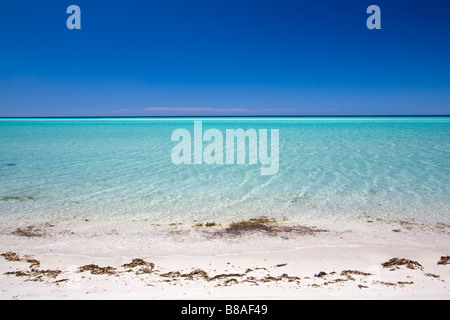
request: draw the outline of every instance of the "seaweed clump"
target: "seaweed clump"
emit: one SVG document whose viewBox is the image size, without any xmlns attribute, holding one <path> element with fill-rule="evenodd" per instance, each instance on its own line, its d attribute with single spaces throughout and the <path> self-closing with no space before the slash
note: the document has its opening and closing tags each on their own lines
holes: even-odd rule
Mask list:
<svg viewBox="0 0 450 320">
<path fill-rule="evenodd" d="M 445 265 L 450 264 L 450 256 L 441 256 L 440 261 L 436 264 L 441 265 Z"/>
<path fill-rule="evenodd" d="M 154 267 L 154 264 L 152 263 L 146 262 L 145 260 L 141 259 L 133 259 L 131 263 L 125 264 L 121 267 L 128 268 L 134 268 L 140 266 L 150 266 Z"/>
<path fill-rule="evenodd" d="M 5 260 L 10 261 L 21 261 L 20 256 L 16 253 L 12 252 L 9 252 L 1 254 L 5 259 Z"/>
<path fill-rule="evenodd" d="M 61 272 L 60 270 L 42 270 L 34 269 L 34 268 L 29 271 L 18 271 L 8 272 L 4 274 L 7 275 L 14 275 L 17 277 L 29 277 L 28 281 L 43 281 L 43 277 L 45 277 L 53 279 L 59 276 Z"/>
<path fill-rule="evenodd" d="M 207 273 L 203 270 L 199 269 L 196 269 L 186 274 L 182 274 L 182 273 L 178 271 L 165 273 L 160 275 L 161 277 L 170 278 L 187 278 L 188 280 L 192 280 L 196 278 L 202 278 L 206 280 L 210 279 Z"/>
<path fill-rule="evenodd" d="M 83 266 L 79 268 L 79 271 L 82 272 L 89 272 L 94 275 L 102 275 L 106 274 L 108 275 L 112 275 L 116 274 L 116 269 L 112 267 L 100 267 L 97 265 L 92 264 L 84 266 Z"/>
<path fill-rule="evenodd" d="M 131 263 L 125 264 L 122 267 L 129 269 L 130 273 L 132 270 L 130 270 L 137 267 L 141 267 L 137 272 L 136 270 L 136 274 L 147 274 L 152 273 L 153 270 L 155 266 L 153 263 L 147 262 L 145 260 L 141 259 L 133 259 Z"/>
<path fill-rule="evenodd" d="M 266 217 L 260 217 L 231 223 L 228 227 L 221 231 L 216 232 L 216 234 L 220 234 L 241 235 L 245 233 L 252 232 L 262 232 L 271 235 L 275 235 L 279 233 L 293 233 L 305 235 L 306 234 L 313 234 L 317 232 L 326 232 L 326 230 L 321 230 L 314 227 L 280 225 L 275 219 L 270 219 Z"/>
<path fill-rule="evenodd" d="M 178 271 L 165 273 L 160 275 L 161 277 L 170 278 L 183 278 L 189 280 L 199 279 L 203 279 L 207 281 L 214 281 L 228 278 L 237 277 L 242 277 L 246 275 L 244 274 L 233 273 L 229 274 L 220 274 L 210 277 L 206 271 L 200 269 L 196 269 L 188 273 L 182 273 Z"/>
<path fill-rule="evenodd" d="M 405 265 L 408 269 L 416 270 L 417 269 L 423 270 L 423 268 L 421 264 L 416 261 L 405 259 L 393 258 L 388 261 L 382 264 L 383 267 L 386 268 L 396 267 Z"/>
<path fill-rule="evenodd" d="M 15 236 L 32 238 L 33 237 L 37 237 L 39 238 L 49 236 L 49 234 L 44 230 L 35 226 L 32 225 L 24 228 L 17 228 L 15 231 L 11 232 L 11 235 L 15 235 Z M 50 228 L 54 227 L 54 225 L 47 223 L 41 226 L 44 228 Z"/>
<path fill-rule="evenodd" d="M 211 227 L 216 226 L 218 225 L 214 222 L 208 222 L 204 225 L 207 227 Z"/>
<path fill-rule="evenodd" d="M 24 197 L 16 196 L 4 196 L 0 198 L 1 201 L 11 201 L 13 200 L 18 201 L 35 200 L 35 196 L 30 195 L 28 196 L 22 196 Z"/>
<path fill-rule="evenodd" d="M 21 229 L 23 228 L 18 228 L 10 234 L 15 235 L 21 237 L 30 237 L 28 238 L 35 237 L 42 237 L 46 236 L 46 233 L 39 229 L 33 226 L 28 226 L 28 227 Z"/>
<path fill-rule="evenodd" d="M 373 274 L 363 272 L 356 270 L 343 270 L 340 275 L 343 276 L 359 275 L 362 276 L 370 276 Z"/>
<path fill-rule="evenodd" d="M 261 218 L 257 218 L 235 222 L 231 223 L 228 228 L 224 229 L 227 233 L 236 234 L 241 234 L 245 232 L 252 231 L 256 231 L 273 232 L 276 228 L 276 224 L 275 220 L 270 219 L 263 217 Z"/>
<path fill-rule="evenodd" d="M 218 224 L 214 222 L 207 222 L 204 224 L 200 222 L 198 223 L 197 223 L 193 226 L 196 227 L 211 227 L 218 226 Z"/>
<path fill-rule="evenodd" d="M 314 277 L 321 278 L 325 278 L 323 277 L 327 276 L 327 273 L 322 271 L 320 272 L 319 273 L 314 275 Z"/>
<path fill-rule="evenodd" d="M 40 262 L 30 256 L 25 256 L 25 258 L 21 258 L 19 255 L 19 254 L 12 252 L 9 252 L 1 254 L 5 259 L 6 261 L 15 262 L 26 262 L 30 264 L 30 268 L 37 267 L 38 267 L 40 266 Z"/>
</svg>

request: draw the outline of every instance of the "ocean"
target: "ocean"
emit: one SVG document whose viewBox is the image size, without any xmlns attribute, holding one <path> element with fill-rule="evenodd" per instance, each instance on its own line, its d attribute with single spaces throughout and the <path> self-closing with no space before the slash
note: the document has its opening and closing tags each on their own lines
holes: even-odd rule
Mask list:
<svg viewBox="0 0 450 320">
<path fill-rule="evenodd" d="M 101 222 L 138 220 L 143 219 L 155 223 L 193 223 L 197 221 L 213 221 L 223 223 L 263 216 L 303 223 L 316 220 L 337 221 L 372 218 L 399 220 L 404 219 L 432 223 L 450 224 L 450 117 L 253 117 L 189 118 L 128 118 L 0 119 L 0 222 L 23 221 L 47 221 L 71 217 Z M 205 164 L 174 164 L 170 154 L 177 143 L 170 139 L 175 129 L 184 129 L 194 134 L 194 121 L 201 121 L 204 130 L 216 129 L 225 134 L 227 129 L 277 129 L 279 133 L 279 168 L 274 175 L 261 175 L 261 164 Z"/>
</svg>

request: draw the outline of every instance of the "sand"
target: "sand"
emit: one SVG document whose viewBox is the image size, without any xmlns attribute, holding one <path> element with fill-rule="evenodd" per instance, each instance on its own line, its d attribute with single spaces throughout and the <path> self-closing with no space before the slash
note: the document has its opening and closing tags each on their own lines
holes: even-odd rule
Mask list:
<svg viewBox="0 0 450 320">
<path fill-rule="evenodd" d="M 0 234 L 0 271 L 0 299 L 450 299 L 450 265 L 437 263 L 450 254 L 450 228 L 445 225 L 430 225 L 413 222 L 364 219 L 356 223 L 341 222 L 332 225 L 310 226 L 306 228 L 314 232 L 296 232 L 278 227 L 292 225 L 277 222 L 277 230 L 246 230 L 237 234 L 225 233 L 227 226 L 196 227 L 181 224 L 164 226 L 137 221 L 126 225 L 122 223 L 106 226 L 94 221 L 54 221 L 28 227 L 25 222 L 20 228 L 3 225 Z M 395 258 L 406 260 L 390 260 Z"/>
</svg>

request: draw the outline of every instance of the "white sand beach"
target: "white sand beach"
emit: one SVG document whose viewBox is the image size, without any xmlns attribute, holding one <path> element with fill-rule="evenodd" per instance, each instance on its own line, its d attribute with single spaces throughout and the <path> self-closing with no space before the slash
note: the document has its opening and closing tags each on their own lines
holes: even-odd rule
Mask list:
<svg viewBox="0 0 450 320">
<path fill-rule="evenodd" d="M 445 225 L 427 225 L 414 222 L 373 220 L 369 218 L 354 225 L 297 226 L 283 222 L 268 221 L 241 230 L 219 225 L 185 226 L 181 224 L 162 226 L 145 226 L 142 221 L 136 221 L 136 228 L 119 224 L 101 228 L 99 223 L 85 221 L 62 221 L 58 224 L 46 224 L 15 228 L 3 227 L 0 237 L 0 299 L 450 299 L 450 268 L 448 258 L 450 254 L 450 227 Z"/>
</svg>

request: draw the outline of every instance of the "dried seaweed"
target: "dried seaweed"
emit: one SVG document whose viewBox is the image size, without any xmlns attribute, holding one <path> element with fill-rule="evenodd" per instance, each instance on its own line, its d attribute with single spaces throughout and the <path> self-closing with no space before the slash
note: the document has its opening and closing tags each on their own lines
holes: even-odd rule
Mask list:
<svg viewBox="0 0 450 320">
<path fill-rule="evenodd" d="M 208 222 L 204 225 L 207 227 L 211 227 L 216 226 L 218 225 L 214 222 Z"/>
<path fill-rule="evenodd" d="M 21 261 L 20 256 L 16 253 L 11 252 L 7 252 L 7 253 L 0 254 L 6 259 L 4 260 L 11 261 Z"/>
<path fill-rule="evenodd" d="M 246 274 L 239 274 L 236 273 L 232 274 L 221 274 L 214 276 L 210 278 L 208 278 L 208 281 L 211 281 L 221 279 L 233 277 L 242 277 Z"/>
<path fill-rule="evenodd" d="M 379 284 L 387 286 L 397 286 L 397 284 L 389 282 L 380 281 L 379 283 L 378 281 Z"/>
<path fill-rule="evenodd" d="M 328 274 L 322 271 L 320 272 L 319 273 L 314 275 L 314 277 L 321 278 L 325 277 L 325 276 Z"/>
<path fill-rule="evenodd" d="M 439 279 L 440 277 L 440 276 L 435 274 L 429 273 L 425 273 L 424 275 L 428 277 Z"/>
<path fill-rule="evenodd" d="M 38 260 L 31 258 L 27 258 L 25 261 L 25 262 L 30 263 L 30 268 L 37 267 L 41 266 L 40 265 L 40 262 Z"/>
<path fill-rule="evenodd" d="M 137 267 L 141 267 L 136 271 L 136 275 L 147 274 L 148 274 L 152 273 L 155 266 L 154 264 L 146 261 L 142 259 L 133 259 L 131 263 L 125 264 L 121 267 L 123 267 L 131 270 L 128 271 L 133 271 L 130 269 L 133 269 Z"/>
<path fill-rule="evenodd" d="M 436 264 L 441 265 L 445 265 L 450 264 L 450 256 L 441 256 L 440 261 Z"/>
<path fill-rule="evenodd" d="M 405 259 L 393 258 L 388 261 L 382 264 L 383 267 L 386 268 L 401 266 L 406 265 L 407 268 L 410 269 L 414 270 L 418 269 L 423 270 L 423 268 L 421 264 L 416 261 Z"/>
<path fill-rule="evenodd" d="M 214 222 L 207 222 L 204 224 L 200 222 L 197 223 L 192 226 L 195 227 L 213 227 L 221 225 Z"/>
<path fill-rule="evenodd" d="M 98 265 L 90 264 L 92 265 L 87 265 L 79 268 L 79 272 L 89 272 L 94 275 L 102 275 L 106 274 L 108 275 L 112 275 L 116 274 L 116 269 L 112 267 L 99 267 Z"/>
<path fill-rule="evenodd" d="M 283 267 L 287 265 L 287 263 L 282 263 L 284 264 L 279 264 L 275 266 L 276 268 Z"/>
<path fill-rule="evenodd" d="M 136 271 L 136 275 L 147 274 L 151 274 L 153 271 L 153 267 L 149 268 L 141 268 Z"/>
<path fill-rule="evenodd" d="M 340 275 L 343 276 L 358 275 L 365 276 L 369 276 L 373 275 L 369 273 L 360 272 L 362 271 L 352 270 L 344 270 L 346 271 L 342 271 Z"/>
<path fill-rule="evenodd" d="M 200 269 L 196 269 L 191 272 L 187 274 L 181 274 L 180 277 L 185 278 L 192 279 L 196 278 L 200 278 L 209 279 L 208 274 L 204 271 Z"/>
<path fill-rule="evenodd" d="M 181 273 L 178 271 L 174 272 L 170 272 L 162 274 L 159 275 L 162 277 L 171 278 L 175 278 L 180 277 Z"/>
<path fill-rule="evenodd" d="M 237 280 L 233 278 L 234 279 L 228 279 L 224 282 L 224 286 L 228 286 L 232 284 L 237 284 L 239 283 L 238 280 Z"/>
<path fill-rule="evenodd" d="M 360 289 L 365 289 L 369 287 L 362 285 L 358 285 L 359 290 Z"/>
<path fill-rule="evenodd" d="M 324 283 L 323 285 L 328 286 L 329 284 L 333 284 L 343 282 L 352 280 L 352 281 L 356 280 L 350 276 L 346 276 L 348 277 L 344 279 L 345 278 L 340 278 L 330 281 Z"/>
<path fill-rule="evenodd" d="M 26 262 L 30 264 L 30 268 L 37 267 L 41 266 L 40 265 L 40 262 L 30 256 L 25 256 L 25 258 L 21 258 L 19 255 L 19 254 L 12 252 L 9 252 L 1 254 L 5 259 L 6 260 L 12 262 Z"/>
<path fill-rule="evenodd" d="M 282 274 L 281 276 L 274 278 L 275 281 L 279 281 L 286 280 L 289 282 L 298 281 L 300 281 L 300 278 L 295 276 L 290 276 L 287 274 Z"/>
<path fill-rule="evenodd" d="M 140 259 L 133 259 L 131 263 L 125 264 L 121 267 L 128 268 L 132 268 L 145 266 L 143 267 L 150 267 L 153 269 L 155 264 L 144 261 L 146 260 Z"/>
<path fill-rule="evenodd" d="M 7 275 L 13 275 L 17 277 L 29 277 L 28 281 L 43 281 L 42 277 L 45 277 L 53 279 L 57 277 L 58 277 L 61 272 L 60 270 L 42 270 L 34 269 L 34 268 L 29 271 L 20 271 L 8 272 L 4 274 Z"/>
</svg>

